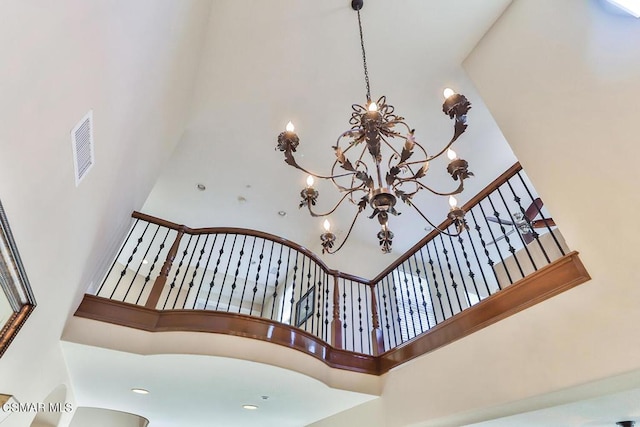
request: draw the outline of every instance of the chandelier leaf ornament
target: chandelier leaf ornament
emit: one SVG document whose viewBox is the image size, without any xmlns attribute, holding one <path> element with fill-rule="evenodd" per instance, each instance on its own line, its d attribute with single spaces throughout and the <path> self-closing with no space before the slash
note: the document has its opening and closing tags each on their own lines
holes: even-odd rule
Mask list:
<svg viewBox="0 0 640 427">
<path fill-rule="evenodd" d="M 301 192 L 300 208 L 306 206 L 312 217 L 328 217 L 344 202 L 348 201 L 358 208 L 343 242 L 334 250 L 336 236 L 332 233 L 329 221 L 324 221 L 325 232 L 321 235 L 322 253 L 334 253 L 340 250 L 348 239 L 359 215 L 371 208 L 369 219 L 377 218 L 381 228 L 377 235 L 382 252 L 387 253 L 391 252 L 394 235 L 389 226 L 389 215 L 397 216 L 401 213 L 395 208 L 398 200 L 411 207 L 435 229 L 444 234 L 456 236 L 465 230 L 464 210 L 458 207 L 454 195 L 461 193 L 464 187 L 464 180 L 474 175 L 468 169 L 468 163 L 457 155 L 450 147 L 467 129 L 466 117 L 471 105 L 465 96 L 446 88 L 443 112 L 454 121 L 454 133 L 449 142 L 438 152 L 431 154 L 416 140 L 415 132 L 387 101 L 384 95 L 374 102 L 371 97 L 360 11 L 364 0 L 353 0 L 351 6 L 357 13 L 366 89 L 366 101 L 364 105 L 354 104 L 349 122 L 351 128 L 339 135 L 333 148 L 336 158 L 328 175 L 316 174 L 299 165 L 294 156 L 300 141 L 291 122 L 287 124 L 285 131 L 279 134 L 276 148 L 283 152 L 287 164 L 308 174 L 307 185 Z M 439 229 L 413 202 L 414 195 L 424 190 L 439 196 L 449 196 L 450 210 L 448 214 L 456 229 L 455 235 Z M 449 159 L 447 171 L 458 184 L 452 191 L 438 191 L 421 182 L 428 172 L 431 161 L 446 154 Z M 316 178 L 331 181 L 342 195 L 332 208 L 325 212 L 316 212 L 315 208 L 320 193 L 313 187 Z"/>
</svg>

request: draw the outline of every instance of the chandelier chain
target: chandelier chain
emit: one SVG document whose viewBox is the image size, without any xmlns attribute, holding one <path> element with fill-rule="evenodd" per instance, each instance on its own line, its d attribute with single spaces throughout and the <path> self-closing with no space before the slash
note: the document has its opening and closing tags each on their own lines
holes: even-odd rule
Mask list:
<svg viewBox="0 0 640 427">
<path fill-rule="evenodd" d="M 360 42 L 361 46 L 363 63 L 365 80 L 366 86 L 366 97 L 368 102 L 371 102 L 370 84 L 367 64 L 366 55 L 363 36 L 363 29 L 361 21 L 360 10 L 357 10 L 358 23 L 359 27 Z"/>
</svg>

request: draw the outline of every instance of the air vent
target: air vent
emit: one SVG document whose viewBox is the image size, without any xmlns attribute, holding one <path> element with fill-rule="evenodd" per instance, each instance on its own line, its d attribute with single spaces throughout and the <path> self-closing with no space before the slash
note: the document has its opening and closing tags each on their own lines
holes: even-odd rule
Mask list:
<svg viewBox="0 0 640 427">
<path fill-rule="evenodd" d="M 76 186 L 78 186 L 82 180 L 87 174 L 95 162 L 94 155 L 92 120 L 92 110 L 90 110 L 71 131 L 72 145 L 74 161 L 75 177 Z"/>
</svg>

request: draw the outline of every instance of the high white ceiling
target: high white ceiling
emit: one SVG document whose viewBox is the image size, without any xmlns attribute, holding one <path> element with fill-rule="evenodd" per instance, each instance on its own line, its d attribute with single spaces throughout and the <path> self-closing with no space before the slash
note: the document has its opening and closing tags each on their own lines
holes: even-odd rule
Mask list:
<svg viewBox="0 0 640 427">
<path fill-rule="evenodd" d="M 191 114 L 184 135 L 143 208 L 145 212 L 194 227 L 205 226 L 238 226 L 265 231 L 288 238 L 320 253 L 319 237 L 322 221 L 297 208 L 306 176 L 284 163 L 282 153 L 275 150 L 276 138 L 291 119 L 302 141 L 297 154 L 301 164 L 314 171 L 327 173 L 335 158 L 332 148 L 338 135 L 348 128 L 352 104 L 366 101 L 356 14 L 347 0 L 307 2 L 280 0 L 276 2 L 224 0 L 214 2 L 199 70 Z M 513 154 L 459 64 L 510 2 L 506 0 L 430 1 L 412 0 L 394 1 L 366 0 L 362 13 L 373 99 L 385 94 L 388 100 L 416 131 L 417 138 L 431 152 L 438 150 L 452 137 L 452 122 L 441 111 L 443 88 L 452 87 L 472 101 L 469 130 L 456 145 L 459 155 L 468 160 L 475 175 L 461 199 L 468 199 L 516 161 Z M 410 207 L 401 205 L 402 217 L 390 219 L 395 236 L 393 255 L 381 256 L 375 236 L 380 226 L 362 215 L 348 244 L 340 255 L 324 258 L 331 267 L 370 278 L 424 236 L 426 223 Z M 416 199 L 437 225 L 447 216 L 447 199 L 427 196 Z M 330 217 L 341 242 L 355 212 L 351 204 Z M 446 171 L 445 160 L 430 165 L 436 187 L 444 190 L 456 188 Z M 332 186 L 319 184 L 319 211 L 327 211 L 339 197 Z M 371 262 L 361 265 L 353 263 L 364 253 Z M 207 186 L 205 193 L 195 189 L 198 182 Z M 277 216 L 280 210 L 288 212 L 286 217 Z"/>
<path fill-rule="evenodd" d="M 293 371 L 273 366 L 239 359 L 196 355 L 138 355 L 63 341 L 63 346 L 73 382 L 78 406 L 107 408 L 136 414 L 148 418 L 152 427 L 208 427 L 212 425 L 240 427 L 300 427 L 373 399 L 375 396 L 330 388 L 318 380 Z M 132 393 L 131 388 L 142 388 L 150 392 L 147 396 Z M 247 410 L 242 407 L 247 404 L 258 406 L 258 410 Z"/>
<path fill-rule="evenodd" d="M 351 105 L 365 100 L 356 18 L 348 0 L 302 1 L 215 0 L 212 7 L 194 91 L 194 98 L 184 134 L 141 211 L 193 227 L 216 226 L 239 226 L 270 232 L 300 243 L 319 253 L 320 222 L 297 208 L 305 176 L 284 164 L 282 153 L 275 151 L 276 137 L 289 119 L 294 122 L 301 137 L 300 161 L 317 171 L 327 170 L 335 157 L 331 148 L 338 134 L 347 129 Z M 63 346 L 79 405 L 105 407 L 144 415 L 154 427 L 209 425 L 214 416 L 219 425 L 301 426 L 367 400 L 370 396 L 331 389 L 316 380 L 275 367 L 237 360 L 199 356 L 140 356 L 64 342 Z M 469 130 L 456 149 L 470 164 L 475 175 L 461 201 L 469 198 L 514 162 L 513 154 L 459 64 L 502 12 L 511 0 L 470 0 L 454 2 L 447 0 L 368 0 L 362 12 L 373 97 L 384 95 L 417 131 L 417 138 L 431 151 L 438 149 L 451 137 L 451 121 L 441 112 L 442 90 L 449 86 L 468 96 L 473 104 Z M 375 236 L 378 227 L 362 218 L 342 256 L 325 259 L 330 266 L 352 273 L 371 277 L 423 236 L 426 224 L 403 208 L 403 224 L 392 222 L 395 235 L 394 256 L 381 256 Z M 431 206 L 425 208 L 438 224 L 447 214 L 447 200 L 427 199 Z M 454 188 L 445 171 L 446 164 L 433 162 L 432 169 L 443 188 Z M 338 235 L 349 225 L 351 210 L 332 216 Z M 140 383 L 154 389 L 149 396 L 135 396 L 128 390 Z M 320 186 L 321 202 L 337 199 L 332 188 Z M 241 403 L 256 403 L 262 407 L 253 414 L 241 409 Z M 205 184 L 207 191 L 197 191 L 196 184 Z M 289 214 L 280 218 L 280 209 Z M 262 402 L 260 395 L 271 396 Z"/>
</svg>

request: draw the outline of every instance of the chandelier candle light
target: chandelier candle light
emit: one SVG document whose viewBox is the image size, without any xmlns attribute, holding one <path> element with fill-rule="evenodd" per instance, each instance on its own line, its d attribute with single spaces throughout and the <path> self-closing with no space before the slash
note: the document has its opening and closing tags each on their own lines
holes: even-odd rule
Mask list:
<svg viewBox="0 0 640 427">
<path fill-rule="evenodd" d="M 465 229 L 464 210 L 458 207 L 454 195 L 463 192 L 465 179 L 473 175 L 468 169 L 467 161 L 460 159 L 450 147 L 467 130 L 466 115 L 472 106 L 466 97 L 447 88 L 444 92 L 443 112 L 454 120 L 454 134 L 450 141 L 436 154 L 429 155 L 424 147 L 416 141 L 413 129 L 405 123 L 404 118 L 396 114 L 393 106 L 387 103 L 385 95 L 374 102 L 371 98 L 360 11 L 364 0 L 353 0 L 351 6 L 357 12 L 366 89 L 366 105 L 352 104 L 353 111 L 349 123 L 352 127 L 340 135 L 334 147 L 336 158 L 328 176 L 311 172 L 299 165 L 294 156 L 300 140 L 291 121 L 287 125 L 285 131 L 279 134 L 277 148 L 284 153 L 286 163 L 308 174 L 307 185 L 301 192 L 300 207 L 306 206 L 313 217 L 325 217 L 333 213 L 347 199 L 358 208 L 344 240 L 337 249 L 333 249 L 336 237 L 330 230 L 329 220 L 324 221 L 325 232 L 320 236 L 324 253 L 334 253 L 341 249 L 348 238 L 360 213 L 371 207 L 370 219 L 377 218 L 381 228 L 377 236 L 383 253 L 391 253 L 393 234 L 389 227 L 389 215 L 400 215 L 395 206 L 398 199 L 411 206 L 434 228 L 443 233 L 451 234 L 439 229 L 412 202 L 413 197 L 423 189 L 439 196 L 449 196 L 450 209 L 448 216 L 456 227 L 456 236 Z M 421 179 L 426 176 L 430 162 L 446 153 L 450 161 L 447 170 L 453 180 L 459 182 L 457 188 L 449 192 L 439 192 L 422 183 Z M 314 187 L 314 178 L 331 181 L 343 195 L 329 211 L 322 213 L 315 212 L 312 207 L 316 205 L 319 194 Z M 346 156 L 353 154 L 352 160 Z M 382 170 L 386 165 L 385 175 Z M 384 161 L 385 154 L 389 157 Z"/>
</svg>

